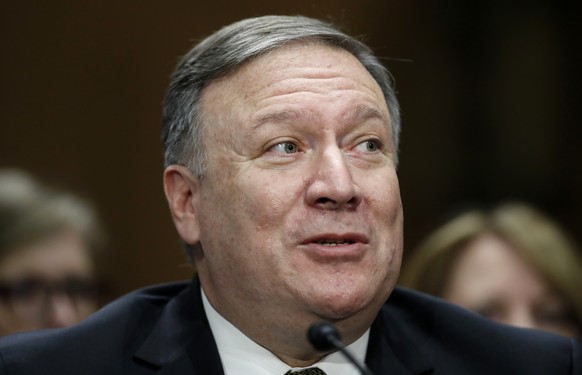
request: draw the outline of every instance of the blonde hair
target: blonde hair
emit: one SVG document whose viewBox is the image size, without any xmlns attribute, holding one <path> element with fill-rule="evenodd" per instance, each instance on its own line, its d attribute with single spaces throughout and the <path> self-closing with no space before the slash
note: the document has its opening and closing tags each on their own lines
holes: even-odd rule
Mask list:
<svg viewBox="0 0 582 375">
<path fill-rule="evenodd" d="M 89 202 L 69 193 L 54 189 L 41 183 L 23 171 L 15 169 L 0 170 L 0 260 L 15 251 L 27 245 L 34 243 L 64 230 L 69 229 L 79 233 L 94 260 L 104 245 L 104 234 L 93 207 Z"/>
<path fill-rule="evenodd" d="M 441 297 L 448 280 L 453 262 L 469 242 L 486 233 L 491 233 L 506 241 L 516 249 L 523 260 L 542 276 L 573 308 L 578 324 L 582 329 L 582 260 L 574 241 L 551 219 L 527 204 L 516 202 L 509 202 L 500 205 L 490 211 L 473 210 L 458 216 L 430 234 L 410 256 L 405 259 L 400 279 L 400 285 Z"/>
</svg>

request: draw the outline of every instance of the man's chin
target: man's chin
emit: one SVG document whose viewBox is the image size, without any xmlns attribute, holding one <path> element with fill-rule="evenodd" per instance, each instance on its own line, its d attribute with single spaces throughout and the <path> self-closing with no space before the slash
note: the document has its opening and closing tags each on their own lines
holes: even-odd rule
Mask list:
<svg viewBox="0 0 582 375">
<path fill-rule="evenodd" d="M 349 296 L 342 294 L 343 295 L 327 296 L 315 302 L 314 310 L 317 315 L 326 320 L 332 321 L 336 321 L 345 319 L 355 315 L 367 309 L 373 309 L 374 307 L 371 300 L 368 298 L 362 298 L 362 295 Z"/>
</svg>

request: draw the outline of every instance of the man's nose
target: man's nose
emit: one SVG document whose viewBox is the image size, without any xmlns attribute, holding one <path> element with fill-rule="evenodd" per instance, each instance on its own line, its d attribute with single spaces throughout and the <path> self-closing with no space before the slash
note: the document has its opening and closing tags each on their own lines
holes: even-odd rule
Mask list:
<svg viewBox="0 0 582 375">
<path fill-rule="evenodd" d="M 335 210 L 345 208 L 354 209 L 361 203 L 361 195 L 359 187 L 354 180 L 353 171 L 345 154 L 338 146 L 333 147 L 328 147 L 315 157 L 312 163 L 312 170 L 309 185 L 306 192 L 306 198 L 309 204 L 313 206 L 325 209 Z"/>
</svg>

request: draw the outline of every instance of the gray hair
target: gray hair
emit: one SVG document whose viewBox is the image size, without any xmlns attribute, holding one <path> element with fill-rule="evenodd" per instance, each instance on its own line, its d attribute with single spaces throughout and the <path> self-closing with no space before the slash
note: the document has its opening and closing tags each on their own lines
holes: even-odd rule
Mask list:
<svg viewBox="0 0 582 375">
<path fill-rule="evenodd" d="M 212 81 L 227 75 L 243 64 L 254 58 L 292 42 L 315 42 L 343 49 L 355 56 L 368 71 L 379 85 L 385 97 L 392 123 L 392 136 L 396 163 L 397 159 L 400 128 L 399 105 L 395 95 L 392 77 L 388 71 L 365 44 L 345 34 L 329 23 L 301 16 L 264 16 L 242 20 L 225 27 L 203 40 L 188 52 L 179 63 L 173 75 L 164 101 L 162 131 L 165 165 L 180 164 L 188 167 L 197 177 L 202 178 L 205 173 L 205 156 L 202 139 L 205 125 L 200 106 L 203 89 Z"/>
</svg>

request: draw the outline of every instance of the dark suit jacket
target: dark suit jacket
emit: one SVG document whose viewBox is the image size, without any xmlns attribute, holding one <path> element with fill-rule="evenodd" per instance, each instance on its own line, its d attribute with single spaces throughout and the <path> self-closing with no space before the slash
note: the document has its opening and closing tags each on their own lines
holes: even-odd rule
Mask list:
<svg viewBox="0 0 582 375">
<path fill-rule="evenodd" d="M 131 293 L 108 305 L 78 325 L 63 329 L 40 331 L 6 337 L 0 340 L 0 375 L 38 374 L 81 375 L 102 375 L 175 374 L 208 375 L 223 374 L 219 355 L 203 309 L 198 281 L 191 283 L 177 283 L 152 287 Z M 397 288 L 386 303 L 372 327 L 366 362 L 375 374 L 403 375 L 420 374 L 496 375 L 511 374 L 543 375 L 582 374 L 582 350 L 580 342 L 548 334 L 502 326 L 438 300 L 421 294 Z"/>
</svg>

